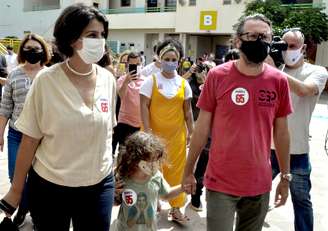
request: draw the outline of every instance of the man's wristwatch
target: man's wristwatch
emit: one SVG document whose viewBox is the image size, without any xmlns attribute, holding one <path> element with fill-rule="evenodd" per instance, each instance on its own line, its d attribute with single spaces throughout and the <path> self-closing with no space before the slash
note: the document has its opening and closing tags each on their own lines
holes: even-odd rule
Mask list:
<svg viewBox="0 0 328 231">
<path fill-rule="evenodd" d="M 284 174 L 279 175 L 281 176 L 281 180 L 285 180 L 289 182 L 291 182 L 293 177 L 291 173 L 288 173 Z"/>
</svg>

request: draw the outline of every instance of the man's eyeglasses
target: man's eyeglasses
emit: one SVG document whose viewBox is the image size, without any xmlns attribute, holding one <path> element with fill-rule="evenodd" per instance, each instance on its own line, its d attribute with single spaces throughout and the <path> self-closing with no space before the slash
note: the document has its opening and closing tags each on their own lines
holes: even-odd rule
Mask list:
<svg viewBox="0 0 328 231">
<path fill-rule="evenodd" d="M 244 32 L 246 33 L 242 33 L 238 36 L 241 38 L 246 41 L 257 41 L 255 40 L 260 39 L 266 42 L 271 43 L 272 39 L 272 34 L 270 33 L 264 33 L 248 32 Z"/>
</svg>

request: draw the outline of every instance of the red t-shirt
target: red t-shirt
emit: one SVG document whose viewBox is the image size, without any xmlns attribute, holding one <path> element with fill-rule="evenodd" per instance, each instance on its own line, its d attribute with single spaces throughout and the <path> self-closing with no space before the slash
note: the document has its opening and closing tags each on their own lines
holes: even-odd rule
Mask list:
<svg viewBox="0 0 328 231">
<path fill-rule="evenodd" d="M 229 62 L 212 69 L 209 73 L 197 105 L 201 109 L 212 113 L 212 141 L 210 151 L 209 160 L 204 179 L 204 184 L 208 189 L 238 196 L 253 196 L 265 193 L 271 190 L 272 177 L 270 159 L 270 147 L 272 130 L 275 118 L 280 117 L 284 117 L 292 112 L 289 90 L 287 79 L 284 73 L 266 64 L 262 73 L 257 76 L 247 76 L 239 72 L 233 62 Z"/>
</svg>

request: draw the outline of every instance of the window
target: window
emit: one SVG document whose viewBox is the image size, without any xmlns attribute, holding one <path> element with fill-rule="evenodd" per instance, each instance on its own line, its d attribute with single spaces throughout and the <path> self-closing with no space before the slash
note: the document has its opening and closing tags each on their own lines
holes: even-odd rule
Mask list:
<svg viewBox="0 0 328 231">
<path fill-rule="evenodd" d="M 60 9 L 60 0 L 32 0 L 34 1 L 28 0 L 24 0 L 24 11 L 40 11 L 47 10 Z"/>
<path fill-rule="evenodd" d="M 165 0 L 165 7 L 176 7 L 177 3 L 177 1 L 175 0 Z"/>
<path fill-rule="evenodd" d="M 131 0 L 121 0 L 121 6 L 123 7 L 127 7 L 131 6 Z"/>
<path fill-rule="evenodd" d="M 147 7 L 157 7 L 158 6 L 157 1 L 158 0 L 148 0 L 147 3 Z"/>
<path fill-rule="evenodd" d="M 225 5 L 229 5 L 233 3 L 232 2 L 231 0 L 223 0 L 223 4 Z"/>
<path fill-rule="evenodd" d="M 189 6 L 196 6 L 196 0 L 189 0 Z"/>
</svg>

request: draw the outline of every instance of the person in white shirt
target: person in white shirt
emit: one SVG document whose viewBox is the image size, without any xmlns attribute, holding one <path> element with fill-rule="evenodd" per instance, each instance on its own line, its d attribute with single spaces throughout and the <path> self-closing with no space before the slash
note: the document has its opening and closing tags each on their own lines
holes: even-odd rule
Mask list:
<svg viewBox="0 0 328 231">
<path fill-rule="evenodd" d="M 7 53 L 9 54 L 5 55 L 5 56 L 7 64 L 7 70 L 9 74 L 18 64 L 17 58 L 17 54 L 13 51 L 13 47 L 9 45 L 5 48 L 7 48 Z"/>
<path fill-rule="evenodd" d="M 292 177 L 289 186 L 294 209 L 294 225 L 295 231 L 313 231 L 313 209 L 310 195 L 311 185 L 310 175 L 311 173 L 311 166 L 309 154 L 309 126 L 313 110 L 325 86 L 328 75 L 327 70 L 323 67 L 311 64 L 304 61 L 304 55 L 306 48 L 306 44 L 304 44 L 304 34 L 297 28 L 286 30 L 281 39 L 288 44 L 288 49 L 282 52 L 284 63 L 282 70 L 289 75 L 288 78 L 294 112 L 288 116 L 288 127 L 290 134 L 290 170 Z M 275 178 L 280 171 L 274 149 L 271 154 L 273 178 Z"/>
<path fill-rule="evenodd" d="M 147 77 L 160 72 L 161 70 L 161 64 L 159 59 L 157 55 L 155 54 L 153 58 L 153 62 L 143 67 L 140 73 L 142 75 Z M 156 53 L 157 49 L 157 45 L 156 44 L 153 48 L 154 53 Z"/>
</svg>

